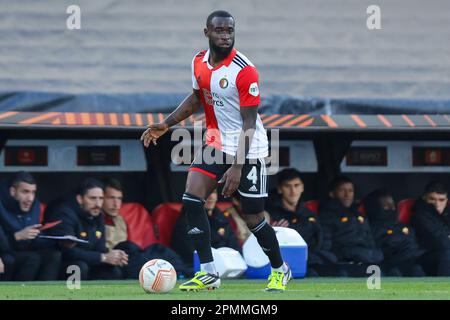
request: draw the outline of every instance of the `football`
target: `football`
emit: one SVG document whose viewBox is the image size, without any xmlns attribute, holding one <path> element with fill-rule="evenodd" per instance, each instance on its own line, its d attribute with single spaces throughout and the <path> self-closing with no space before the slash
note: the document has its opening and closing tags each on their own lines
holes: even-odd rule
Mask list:
<svg viewBox="0 0 450 320">
<path fill-rule="evenodd" d="M 144 291 L 148 293 L 163 293 L 168 292 L 173 289 L 176 283 L 177 277 L 176 271 L 172 265 L 172 264 L 165 260 L 161 259 L 154 259 L 145 263 L 142 267 L 140 271 L 139 278 L 140 284 Z"/>
</svg>

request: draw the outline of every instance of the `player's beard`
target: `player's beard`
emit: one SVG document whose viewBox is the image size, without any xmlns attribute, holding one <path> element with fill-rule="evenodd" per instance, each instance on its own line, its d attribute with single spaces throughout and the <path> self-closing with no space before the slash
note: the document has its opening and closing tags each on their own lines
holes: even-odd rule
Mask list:
<svg viewBox="0 0 450 320">
<path fill-rule="evenodd" d="M 210 38 L 209 40 L 209 44 L 210 50 L 214 52 L 217 57 L 219 61 L 223 60 L 229 55 L 232 50 L 234 46 L 234 38 L 230 46 L 226 48 L 217 46 L 214 43 Z"/>
</svg>

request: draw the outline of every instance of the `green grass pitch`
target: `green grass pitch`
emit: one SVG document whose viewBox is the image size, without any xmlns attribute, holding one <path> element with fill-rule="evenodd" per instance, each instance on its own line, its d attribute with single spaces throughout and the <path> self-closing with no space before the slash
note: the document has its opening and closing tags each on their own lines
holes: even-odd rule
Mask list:
<svg viewBox="0 0 450 320">
<path fill-rule="evenodd" d="M 68 290 L 64 281 L 52 282 L 31 282 L 27 283 L 5 282 L 0 282 L 0 300 L 18 299 L 22 300 L 29 299 L 37 300 L 41 299 L 74 300 L 99 300 L 103 299 L 110 300 L 156 300 L 160 299 L 169 300 L 201 300 L 205 299 L 218 300 L 308 300 L 334 300 L 343 299 L 347 300 L 362 299 L 366 300 L 381 299 L 405 299 L 409 300 L 420 299 L 450 299 L 450 278 L 382 278 L 381 289 L 368 290 L 365 278 L 311 278 L 307 279 L 296 279 L 289 283 L 287 291 L 282 293 L 269 293 L 262 291 L 267 281 L 261 280 L 223 280 L 221 288 L 213 291 L 188 292 L 181 292 L 176 287 L 167 294 L 147 294 L 140 287 L 138 281 L 86 281 L 81 283 L 81 289 L 75 290 Z"/>
</svg>

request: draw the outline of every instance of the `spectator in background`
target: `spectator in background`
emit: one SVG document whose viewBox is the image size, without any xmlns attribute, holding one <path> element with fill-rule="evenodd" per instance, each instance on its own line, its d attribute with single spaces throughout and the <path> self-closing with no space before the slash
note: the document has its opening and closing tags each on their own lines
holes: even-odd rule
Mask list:
<svg viewBox="0 0 450 320">
<path fill-rule="evenodd" d="M 36 197 L 37 186 L 36 182 L 31 174 L 27 172 L 21 171 L 16 174 L 11 181 L 5 180 L 0 184 L 0 222 L 8 242 L 7 246 L 15 261 L 15 267 L 13 279 L 21 281 L 44 280 L 57 280 L 58 274 L 61 261 L 61 254 L 57 249 L 54 242 L 45 239 L 39 238 L 40 230 L 40 204 Z"/>
<path fill-rule="evenodd" d="M 383 273 L 388 276 L 408 276 L 417 277 L 426 276 L 423 270 L 418 262 L 424 251 L 419 248 L 415 238 L 414 231 L 410 226 L 398 221 L 398 214 L 394 199 L 391 193 L 385 189 L 377 189 L 364 198 L 364 205 L 367 217 L 369 218 L 372 232 L 377 246 L 382 249 L 384 256 L 384 260 L 382 264 Z"/>
<path fill-rule="evenodd" d="M 325 243 L 324 240 L 322 227 L 316 214 L 304 206 L 304 203 L 300 201 L 304 188 L 304 184 L 298 171 L 294 169 L 285 169 L 278 173 L 278 184 L 277 188 L 278 194 L 268 201 L 267 211 L 269 212 L 273 226 L 278 226 L 291 228 L 297 231 L 302 237 L 308 245 L 308 276 L 340 276 L 344 275 L 338 268 L 336 255 L 331 252 L 331 243 Z"/>
<path fill-rule="evenodd" d="M 368 222 L 365 216 L 359 211 L 354 199 L 355 192 L 353 183 L 350 178 L 343 176 L 338 176 L 331 183 L 328 199 L 320 202 L 319 209 L 319 218 L 323 226 L 325 242 L 331 241 L 332 245 L 332 250 L 337 256 L 339 260 L 352 263 L 356 267 L 347 269 L 350 276 L 366 276 L 366 266 L 374 264 L 381 264 L 383 257 L 383 253 L 376 245 Z"/>
<path fill-rule="evenodd" d="M 427 251 L 423 259 L 423 265 L 427 274 L 441 276 L 450 276 L 450 210 L 448 206 L 448 189 L 444 184 L 438 181 L 432 181 L 426 186 L 424 194 L 422 198 L 417 199 L 413 207 L 413 214 L 411 218 L 411 225 L 415 228 L 419 244 Z"/>
<path fill-rule="evenodd" d="M 122 208 L 123 194 L 122 187 L 119 181 L 115 179 L 108 179 L 105 184 L 105 196 L 102 209 L 104 214 L 106 238 L 106 246 L 110 252 L 116 249 L 122 250 L 128 254 L 128 264 L 123 267 L 124 277 L 132 279 L 138 279 L 140 270 L 147 261 L 158 258 L 163 259 L 171 263 L 177 271 L 177 274 L 186 277 L 191 276 L 193 272 L 192 268 L 185 265 L 180 256 L 171 249 L 161 244 L 155 243 L 142 250 L 138 245 L 128 240 L 128 227 L 125 220 L 120 214 L 120 209 Z"/>
<path fill-rule="evenodd" d="M 82 280 L 93 279 L 122 279 L 122 267 L 128 264 L 128 255 L 121 250 L 113 250 L 108 252 L 105 239 L 105 227 L 103 218 L 101 211 L 104 199 L 103 184 L 98 180 L 91 178 L 86 178 L 82 183 L 76 195 L 70 197 L 57 200 L 52 204 L 48 206 L 45 212 L 45 220 L 49 222 L 60 220 L 63 222 L 50 230 L 51 234 L 57 236 L 71 235 L 89 242 L 87 243 L 78 243 L 71 241 L 66 241 L 60 242 L 61 249 L 63 254 L 63 267 L 62 274 L 64 277 L 67 266 L 74 265 L 79 266 Z"/>
<path fill-rule="evenodd" d="M 213 248 L 228 247 L 241 252 L 241 248 L 228 220 L 216 205 L 218 197 L 217 190 L 214 190 L 207 199 L 204 206 L 207 214 L 211 229 L 211 245 Z M 193 253 L 194 249 L 189 240 L 187 232 L 187 219 L 184 207 L 174 227 L 172 235 L 171 247 L 180 255 L 185 263 L 192 265 L 193 263 Z"/>
</svg>

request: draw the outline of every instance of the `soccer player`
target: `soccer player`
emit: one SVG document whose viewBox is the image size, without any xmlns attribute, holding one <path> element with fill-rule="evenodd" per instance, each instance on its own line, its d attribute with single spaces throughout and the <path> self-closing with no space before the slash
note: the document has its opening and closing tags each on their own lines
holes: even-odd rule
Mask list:
<svg viewBox="0 0 450 320">
<path fill-rule="evenodd" d="M 214 264 L 210 242 L 210 228 L 204 207 L 205 200 L 216 187 L 218 183 L 223 184 L 222 195 L 227 198 L 237 190 L 241 197 L 244 219 L 268 257 L 273 268 L 265 291 L 284 291 L 287 283 L 292 277 L 290 268 L 283 260 L 274 230 L 266 221 L 263 214 L 265 200 L 267 196 L 266 183 L 267 178 L 264 157 L 268 157 L 268 138 L 257 111 L 260 103 L 260 96 L 257 70 L 250 60 L 234 48 L 235 26 L 234 16 L 225 11 L 215 11 L 208 16 L 204 33 L 209 41 L 209 50 L 199 52 L 192 60 L 192 72 L 193 92 L 161 123 L 150 125 L 141 137 L 145 147 L 153 143 L 171 127 L 193 114 L 201 104 L 204 108 L 207 130 L 205 144 L 196 155 L 189 169 L 185 192 L 182 198 L 188 221 L 188 233 L 199 256 L 201 269 L 193 278 L 179 286 L 182 291 L 205 289 L 214 289 L 220 287 L 220 280 Z"/>
</svg>

